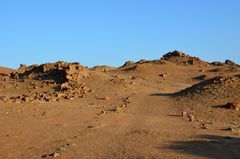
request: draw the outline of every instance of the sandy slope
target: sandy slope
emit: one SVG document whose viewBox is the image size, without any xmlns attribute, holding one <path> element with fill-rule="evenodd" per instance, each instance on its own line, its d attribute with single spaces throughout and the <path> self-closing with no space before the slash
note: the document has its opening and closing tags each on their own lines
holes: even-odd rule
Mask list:
<svg viewBox="0 0 240 159">
<path fill-rule="evenodd" d="M 91 71 L 91 78 L 81 78 L 81 82 L 86 83 L 90 90 L 80 98 L 68 99 L 59 98 L 58 101 L 48 101 L 42 100 L 27 102 L 25 100 L 21 102 L 12 102 L 14 100 L 0 101 L 0 158 L 4 158 L 13 159 L 18 158 L 25 159 L 52 158 L 75 159 L 135 159 L 204 158 L 222 159 L 235 158 L 239 158 L 240 154 L 240 139 L 236 130 L 232 131 L 227 130 L 232 127 L 237 128 L 240 116 L 239 112 L 234 111 L 235 118 L 224 116 L 224 122 L 209 118 L 209 112 L 205 117 L 202 112 L 199 116 L 197 112 L 204 103 L 202 103 L 198 106 L 187 107 L 187 113 L 194 115 L 194 121 L 189 121 L 189 116 L 182 115 L 189 103 L 193 103 L 192 101 L 186 102 L 185 99 L 179 101 L 174 96 L 175 93 L 200 82 L 196 77 L 205 74 L 210 78 L 222 73 L 223 72 L 201 71 L 198 70 L 212 70 L 221 67 L 227 68 L 229 66 L 198 65 L 188 66 L 167 62 L 163 64 L 159 64 L 149 63 L 135 64 L 116 69 L 111 69 L 108 71 L 96 68 Z M 20 80 L 2 78 L 1 84 L 9 87 L 1 88 L 0 95 L 10 96 L 14 94 L 18 95 L 43 91 L 52 91 L 52 85 L 45 85 L 38 81 L 37 82 L 38 87 L 34 89 L 30 83 L 37 80 L 30 79 Z M 239 74 L 239 71 L 229 72 L 224 72 L 225 75 L 232 74 Z M 212 116 L 217 116 L 219 111 L 213 111 Z M 231 111 L 226 109 L 220 109 L 224 112 Z M 211 111 L 204 106 L 204 111 Z"/>
<path fill-rule="evenodd" d="M 15 70 L 8 68 L 4 67 L 0 67 L 0 73 L 9 73 Z"/>
</svg>

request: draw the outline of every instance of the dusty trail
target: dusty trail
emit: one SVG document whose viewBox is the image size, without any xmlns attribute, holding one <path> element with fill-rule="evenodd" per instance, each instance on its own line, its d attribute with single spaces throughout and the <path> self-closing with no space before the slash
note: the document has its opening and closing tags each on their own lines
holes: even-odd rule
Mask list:
<svg viewBox="0 0 240 159">
<path fill-rule="evenodd" d="M 139 158 L 143 157 L 148 158 L 170 157 L 176 156 L 176 154 L 167 148 L 171 142 L 177 140 L 181 140 L 190 136 L 193 132 L 192 126 L 185 120 L 180 117 L 181 112 L 170 97 L 165 95 L 153 94 L 157 92 L 152 90 L 151 91 L 143 92 L 145 93 L 134 98 L 134 102 L 130 104 L 127 110 L 123 113 L 116 116 L 110 116 L 106 117 L 107 119 L 103 123 L 110 121 L 106 127 L 105 131 L 108 131 L 108 138 L 113 138 L 111 146 L 106 149 L 111 151 L 103 154 L 109 154 L 102 158 L 125 158 L 129 157 L 135 158 Z M 186 128 L 188 131 L 186 134 Z"/>
<path fill-rule="evenodd" d="M 181 116 L 181 110 L 169 95 L 169 93 L 159 93 L 157 94 L 153 91 L 149 91 L 144 94 L 136 97 L 134 101 L 125 114 L 120 115 L 114 119 L 114 117 L 110 119 L 113 123 L 117 123 L 120 119 L 119 125 L 110 125 L 119 134 L 110 134 L 116 137 L 111 143 L 115 146 L 107 149 L 111 151 L 103 154 L 110 154 L 102 158 L 158 158 L 162 159 L 173 158 L 204 158 L 225 159 L 239 156 L 238 148 L 239 140 L 234 138 L 223 136 L 223 134 L 213 127 L 209 130 L 201 129 L 197 128 L 197 124 L 189 121 Z M 231 147 L 231 149 L 226 149 L 226 146 Z M 206 143 L 205 147 L 202 146 Z"/>
</svg>

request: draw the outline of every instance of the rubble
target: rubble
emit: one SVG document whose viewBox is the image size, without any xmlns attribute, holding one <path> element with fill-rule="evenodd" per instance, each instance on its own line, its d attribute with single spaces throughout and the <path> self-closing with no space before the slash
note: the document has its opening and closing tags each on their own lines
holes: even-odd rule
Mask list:
<svg viewBox="0 0 240 159">
<path fill-rule="evenodd" d="M 89 77 L 90 79 L 90 71 L 86 68 L 77 63 L 58 62 L 56 63 L 49 63 L 40 65 L 36 65 L 28 66 L 21 64 L 18 70 L 8 75 L 2 75 L 9 77 L 16 82 L 24 82 L 29 80 L 33 81 L 28 84 L 29 85 L 25 88 L 30 94 L 25 94 L 14 96 L 15 95 L 9 96 L 0 96 L 0 100 L 4 102 L 10 101 L 11 102 L 18 103 L 39 101 L 43 101 L 47 102 L 54 101 L 58 101 L 62 99 L 67 99 L 69 100 L 77 98 L 82 98 L 84 94 L 90 92 L 90 90 L 85 83 L 81 83 L 81 79 Z M 40 88 L 47 88 L 51 88 L 51 91 L 36 91 Z M 0 88 L 5 88 L 5 84 L 1 83 Z M 17 85 L 14 87 L 19 88 Z"/>
<path fill-rule="evenodd" d="M 190 56 L 182 52 L 176 50 L 171 52 L 170 52 L 164 55 L 162 55 L 164 56 L 160 59 L 163 60 L 175 63 L 181 65 L 190 65 L 192 66 L 201 64 L 206 65 L 208 65 L 208 63 L 203 61 L 199 58 Z"/>
<path fill-rule="evenodd" d="M 76 81 L 77 81 L 82 78 L 84 78 L 90 76 L 88 69 L 80 65 L 80 63 L 70 63 L 59 61 L 61 62 L 54 63 L 50 63 L 39 65 L 34 65 L 26 67 L 26 66 L 19 68 L 22 70 L 11 73 L 11 77 L 15 79 L 23 79 L 28 78 L 26 79 L 46 80 L 53 80 L 57 83 L 62 83 L 73 80 Z M 21 69 L 25 68 L 24 69 L 24 70 Z"/>
</svg>

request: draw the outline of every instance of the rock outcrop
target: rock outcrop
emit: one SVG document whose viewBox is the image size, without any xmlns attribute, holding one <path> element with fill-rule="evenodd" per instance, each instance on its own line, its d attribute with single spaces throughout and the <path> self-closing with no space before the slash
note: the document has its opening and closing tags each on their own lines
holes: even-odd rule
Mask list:
<svg viewBox="0 0 240 159">
<path fill-rule="evenodd" d="M 11 76 L 12 78 L 19 79 L 24 79 L 24 78 L 40 80 L 53 80 L 57 83 L 62 83 L 73 80 L 76 81 L 77 81 L 82 78 L 87 77 L 90 75 L 90 74 L 87 68 L 86 68 L 79 64 L 81 63 L 73 63 L 61 62 L 62 61 L 55 63 L 49 63 L 40 65 L 36 65 L 20 67 L 17 71 L 12 73 Z"/>
</svg>

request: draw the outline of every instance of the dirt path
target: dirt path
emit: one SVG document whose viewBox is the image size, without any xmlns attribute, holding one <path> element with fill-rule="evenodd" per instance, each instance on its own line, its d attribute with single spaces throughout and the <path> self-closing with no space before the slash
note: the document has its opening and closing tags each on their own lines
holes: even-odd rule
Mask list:
<svg viewBox="0 0 240 159">
<path fill-rule="evenodd" d="M 110 119 L 112 123 L 116 123 L 115 128 L 113 124 L 108 125 L 113 128 L 116 134 L 112 131 L 113 140 L 111 145 L 108 149 L 108 155 L 102 157 L 105 158 L 117 158 L 121 159 L 126 158 L 189 158 L 212 158 L 216 159 L 220 158 L 222 159 L 239 157 L 239 152 L 237 151 L 239 147 L 239 139 L 227 136 L 223 136 L 223 132 L 215 129 L 214 126 L 209 130 L 198 128 L 196 123 L 189 122 L 188 120 L 180 116 L 181 112 L 180 110 L 170 97 L 168 93 L 159 94 L 151 91 L 146 94 L 137 97 L 127 111 L 116 118 L 114 117 Z"/>
<path fill-rule="evenodd" d="M 121 159 L 126 158 L 159 158 L 159 156 L 166 158 L 172 158 L 177 156 L 181 156 L 181 154 L 177 154 L 169 148 L 171 142 L 189 137 L 194 131 L 191 124 L 179 116 L 181 113 L 174 103 L 172 99 L 166 94 L 154 94 L 157 92 L 150 91 L 142 95 L 137 96 L 129 106 L 125 112 L 118 114 L 112 114 L 104 116 L 99 122 L 100 128 L 99 126 L 93 134 L 97 134 L 94 142 L 101 143 L 101 147 L 105 147 L 105 151 L 96 153 L 101 157 L 99 158 L 117 158 Z"/>
</svg>

